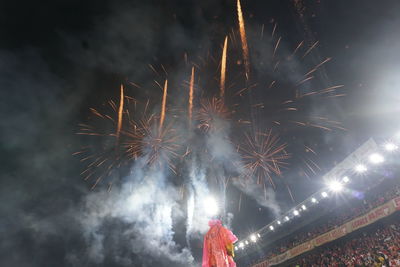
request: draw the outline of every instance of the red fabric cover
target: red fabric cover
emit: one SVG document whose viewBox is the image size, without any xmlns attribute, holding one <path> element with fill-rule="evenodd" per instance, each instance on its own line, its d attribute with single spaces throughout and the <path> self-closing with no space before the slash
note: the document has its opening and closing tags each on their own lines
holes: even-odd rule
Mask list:
<svg viewBox="0 0 400 267">
<path fill-rule="evenodd" d="M 229 230 L 222 226 L 221 220 L 211 220 L 209 223 L 210 228 L 204 238 L 202 267 L 235 267 L 236 265 L 232 257 L 227 254 L 227 245 L 237 242 L 237 237 Z"/>
</svg>

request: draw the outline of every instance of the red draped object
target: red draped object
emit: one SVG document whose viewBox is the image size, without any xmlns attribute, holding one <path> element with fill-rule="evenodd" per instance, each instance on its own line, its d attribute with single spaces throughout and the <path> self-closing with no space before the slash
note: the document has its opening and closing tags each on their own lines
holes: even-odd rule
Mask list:
<svg viewBox="0 0 400 267">
<path fill-rule="evenodd" d="M 232 257 L 233 253 L 233 244 L 238 240 L 236 236 L 229 230 L 222 226 L 221 220 L 211 220 L 209 223 L 210 228 L 204 238 L 203 255 L 202 267 L 237 267 Z M 232 253 L 228 253 L 229 250 Z"/>
</svg>

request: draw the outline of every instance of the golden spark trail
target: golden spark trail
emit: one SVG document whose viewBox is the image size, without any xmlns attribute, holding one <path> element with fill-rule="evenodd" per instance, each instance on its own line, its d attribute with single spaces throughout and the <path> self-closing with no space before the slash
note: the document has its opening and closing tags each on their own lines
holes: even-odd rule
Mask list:
<svg viewBox="0 0 400 267">
<path fill-rule="evenodd" d="M 118 118 L 117 131 L 116 135 L 117 141 L 118 142 L 122 125 L 123 108 L 124 104 L 124 89 L 122 84 L 121 83 L 120 92 L 120 103 L 118 113 Z"/>
<path fill-rule="evenodd" d="M 311 77 L 308 77 L 297 83 L 296 86 L 298 86 L 304 83 L 305 82 L 306 82 L 314 78 L 314 76 L 309 76 Z"/>
<path fill-rule="evenodd" d="M 240 0 L 238 0 L 237 3 L 238 20 L 239 24 L 239 28 L 242 46 L 243 54 L 245 69 L 246 78 L 248 81 L 249 77 L 250 70 L 249 51 L 247 41 L 243 16 L 241 7 Z"/>
<path fill-rule="evenodd" d="M 281 39 L 281 37 L 279 37 L 279 39 L 277 41 L 273 52 L 272 59 L 274 59 L 275 55 L 280 43 Z"/>
<path fill-rule="evenodd" d="M 304 41 L 301 41 L 296 48 L 290 57 L 291 59 L 293 57 L 302 45 L 303 45 Z"/>
<path fill-rule="evenodd" d="M 287 189 L 291 198 L 293 203 L 295 203 L 295 200 L 291 190 L 289 186 L 287 186 L 289 185 L 285 183 Z"/>
<path fill-rule="evenodd" d="M 194 84 L 194 67 L 192 67 L 191 77 L 190 81 L 189 96 L 189 105 L 188 109 L 189 119 L 189 126 L 191 126 L 192 120 L 193 102 Z"/>
<path fill-rule="evenodd" d="M 326 58 L 326 59 L 317 65 L 311 70 L 304 75 L 305 76 L 307 76 L 313 73 L 314 72 L 320 67 L 324 64 L 330 61 L 332 58 Z"/>
<path fill-rule="evenodd" d="M 302 57 L 303 59 L 305 57 L 318 45 L 319 41 L 316 41 L 305 53 Z"/>
<path fill-rule="evenodd" d="M 160 120 L 159 127 L 159 133 L 162 130 L 165 118 L 166 101 L 167 95 L 168 80 L 165 80 L 165 82 L 163 92 L 162 104 Z"/>
<path fill-rule="evenodd" d="M 317 153 L 311 148 L 305 145 L 304 146 L 306 150 L 306 151 L 310 151 L 311 152 L 315 155 L 317 155 Z"/>
<path fill-rule="evenodd" d="M 225 92 L 225 88 L 226 70 L 226 61 L 227 51 L 228 37 L 226 36 L 225 38 L 223 50 L 221 61 L 221 67 L 220 86 L 220 97 L 223 102 L 224 100 Z"/>
<path fill-rule="evenodd" d="M 276 32 L 277 23 L 275 23 L 274 26 L 271 36 L 272 40 L 274 38 L 275 30 Z"/>
</svg>

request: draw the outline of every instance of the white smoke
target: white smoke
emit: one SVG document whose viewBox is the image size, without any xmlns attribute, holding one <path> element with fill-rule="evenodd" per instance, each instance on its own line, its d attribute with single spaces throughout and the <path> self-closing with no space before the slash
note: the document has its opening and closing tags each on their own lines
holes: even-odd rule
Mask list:
<svg viewBox="0 0 400 267">
<path fill-rule="evenodd" d="M 86 234 L 85 237 L 89 245 L 88 254 L 91 260 L 98 263 L 102 262 L 107 251 L 104 250 L 106 240 L 111 240 L 118 243 L 120 239 L 128 243 L 133 253 L 142 257 L 150 257 L 148 259 L 163 258 L 185 266 L 190 266 L 193 262 L 193 258 L 190 252 L 187 248 L 182 248 L 174 241 L 173 222 L 173 210 L 179 209 L 176 197 L 179 195 L 175 188 L 167 183 L 164 176 L 161 172 L 154 172 L 139 178 L 144 182 L 132 182 L 132 187 L 128 182 L 119 189 L 108 192 L 102 192 L 91 194 L 85 201 L 84 216 L 80 218 Z M 107 226 L 107 221 L 111 219 L 117 220 L 124 224 L 123 231 L 118 238 L 112 237 L 107 237 L 103 232 L 103 228 Z M 118 261 L 121 263 L 131 264 L 129 257 L 117 253 Z M 137 176 L 127 177 L 134 181 L 139 181 Z"/>
<path fill-rule="evenodd" d="M 281 210 L 279 205 L 276 200 L 274 190 L 270 188 L 263 189 L 263 187 L 259 184 L 255 183 L 253 179 L 234 179 L 233 184 L 240 190 L 248 196 L 256 200 L 258 204 L 264 207 L 268 208 L 273 212 L 275 216 L 280 216 Z"/>
<path fill-rule="evenodd" d="M 193 235 L 195 237 L 200 238 L 200 235 L 205 233 L 208 229 L 208 222 L 211 218 L 210 214 L 208 213 L 204 204 L 205 199 L 210 195 L 204 170 L 197 168 L 196 164 L 192 162 L 189 175 L 190 183 L 188 204 L 187 229 L 187 236 L 189 237 Z"/>
</svg>

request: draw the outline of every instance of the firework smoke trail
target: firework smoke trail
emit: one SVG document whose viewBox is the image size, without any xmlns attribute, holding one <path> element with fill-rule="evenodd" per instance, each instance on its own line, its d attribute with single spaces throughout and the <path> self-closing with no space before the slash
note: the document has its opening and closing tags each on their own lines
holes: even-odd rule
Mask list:
<svg viewBox="0 0 400 267">
<path fill-rule="evenodd" d="M 245 69 L 246 78 L 247 80 L 249 79 L 250 71 L 250 66 L 249 51 L 246 34 L 245 29 L 245 24 L 243 16 L 241 7 L 240 0 L 237 0 L 237 10 L 238 16 L 239 28 L 241 40 Z"/>
<path fill-rule="evenodd" d="M 165 119 L 166 101 L 167 96 L 168 80 L 165 80 L 165 82 L 163 90 L 163 95 L 162 102 L 161 113 L 159 127 L 159 132 L 163 131 L 162 130 Z"/>
<path fill-rule="evenodd" d="M 210 192 L 205 173 L 207 172 L 203 168 L 199 167 L 195 157 L 191 159 L 191 161 L 186 163 L 188 164 L 189 174 L 188 194 L 189 194 L 187 202 L 186 235 L 186 241 L 190 249 L 190 241 L 192 238 L 200 240 L 202 239 L 202 234 L 206 233 L 208 229 L 207 222 L 211 219 L 213 215 L 209 213 L 207 208 L 204 202 L 206 197 L 210 195 Z"/>
<path fill-rule="evenodd" d="M 120 103 L 118 111 L 118 121 L 116 137 L 117 139 L 117 143 L 119 140 L 120 134 L 122 126 L 123 107 L 124 105 L 124 89 L 122 84 L 121 83 L 120 92 Z"/>
<path fill-rule="evenodd" d="M 228 38 L 226 35 L 224 43 L 222 56 L 221 61 L 221 66 L 220 85 L 220 97 L 222 101 L 224 101 L 225 93 L 225 88 L 226 70 L 227 52 Z"/>
<path fill-rule="evenodd" d="M 193 104 L 194 86 L 194 67 L 192 67 L 191 77 L 190 81 L 189 92 L 189 99 L 188 112 L 189 122 L 189 126 L 191 129 L 192 120 Z"/>
<path fill-rule="evenodd" d="M 173 221 L 175 216 L 172 211 L 178 209 L 178 196 L 176 188 L 168 182 L 167 178 L 161 169 L 144 171 L 140 165 L 133 164 L 132 173 L 125 178 L 130 182 L 125 183 L 119 188 L 109 193 L 100 191 L 89 195 L 85 200 L 86 213 L 80 219 L 85 233 L 84 237 L 88 243 L 88 257 L 98 264 L 104 262 L 104 248 L 107 241 L 107 232 L 100 230 L 105 227 L 110 228 L 107 222 L 111 219 L 124 223 L 122 234 L 110 229 L 113 238 L 119 238 L 126 241 L 132 253 L 146 255 L 151 260 L 145 266 L 154 266 L 153 259 L 158 258 L 165 258 L 182 266 L 193 266 L 193 258 L 188 248 L 183 248 L 174 241 Z M 121 254 L 117 255 L 130 264 L 125 266 L 135 266 L 129 256 Z M 115 242 L 116 249 L 127 249 L 120 246 L 120 242 Z"/>
</svg>

